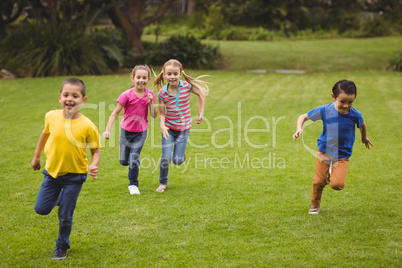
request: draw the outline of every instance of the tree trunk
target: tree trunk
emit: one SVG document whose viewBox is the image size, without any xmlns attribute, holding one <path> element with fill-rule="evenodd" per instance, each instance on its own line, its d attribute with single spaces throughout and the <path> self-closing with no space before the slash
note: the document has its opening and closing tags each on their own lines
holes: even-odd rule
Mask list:
<svg viewBox="0 0 402 268">
<path fill-rule="evenodd" d="M 58 18 L 56 5 L 54 0 L 47 0 L 48 7 L 49 13 L 50 11 L 51 21 L 51 26 L 53 30 L 56 30 L 58 27 Z"/>
<path fill-rule="evenodd" d="M 112 21 L 115 26 L 122 29 L 126 36 L 128 40 L 128 44 L 134 48 L 137 53 L 144 53 L 144 48 L 141 39 L 143 32 L 144 28 L 154 22 L 162 18 L 167 9 L 169 8 L 174 0 L 164 0 L 157 10 L 154 15 L 145 18 L 141 20 L 141 16 L 143 12 L 143 8 L 147 0 L 128 0 L 128 9 L 126 14 L 122 13 L 119 8 L 120 7 L 115 6 L 109 10 L 109 15 Z M 116 4 L 116 0 L 105 0 L 110 4 Z"/>
<path fill-rule="evenodd" d="M 196 0 L 188 0 L 187 7 L 187 15 L 189 15 L 189 16 L 194 14 L 195 10 L 196 2 Z"/>
</svg>

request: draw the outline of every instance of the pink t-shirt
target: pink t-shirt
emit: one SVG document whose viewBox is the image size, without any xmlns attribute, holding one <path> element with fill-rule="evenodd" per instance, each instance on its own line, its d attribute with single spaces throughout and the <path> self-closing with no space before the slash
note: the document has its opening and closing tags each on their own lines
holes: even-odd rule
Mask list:
<svg viewBox="0 0 402 268">
<path fill-rule="evenodd" d="M 123 119 L 121 123 L 121 127 L 127 131 L 132 132 L 140 132 L 145 131 L 148 127 L 148 110 L 149 102 L 146 96 L 147 93 L 151 93 L 153 101 L 155 101 L 155 96 L 153 92 L 149 89 L 145 89 L 145 94 L 141 99 L 137 96 L 132 88 L 131 88 L 121 94 L 117 100 L 123 107 Z"/>
</svg>

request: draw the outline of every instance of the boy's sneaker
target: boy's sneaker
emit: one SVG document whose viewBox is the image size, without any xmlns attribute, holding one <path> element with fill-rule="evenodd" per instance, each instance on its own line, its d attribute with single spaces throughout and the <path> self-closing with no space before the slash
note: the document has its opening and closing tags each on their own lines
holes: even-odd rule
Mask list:
<svg viewBox="0 0 402 268">
<path fill-rule="evenodd" d="M 137 186 L 133 185 L 129 185 L 128 188 L 131 195 L 139 195 L 140 193 L 140 192 Z"/>
<path fill-rule="evenodd" d="M 54 260 L 61 260 L 66 258 L 67 256 L 67 250 L 64 250 L 56 248 L 55 252 L 52 258 Z"/>
<path fill-rule="evenodd" d="M 320 205 L 319 205 L 316 207 L 315 207 L 311 205 L 310 205 L 309 209 L 308 214 L 319 214 L 320 210 Z"/>
</svg>

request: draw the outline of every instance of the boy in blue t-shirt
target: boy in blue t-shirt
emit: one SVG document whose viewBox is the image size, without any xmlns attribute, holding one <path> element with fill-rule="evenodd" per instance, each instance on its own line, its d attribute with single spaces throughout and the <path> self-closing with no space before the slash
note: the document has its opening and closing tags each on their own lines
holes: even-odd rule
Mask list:
<svg viewBox="0 0 402 268">
<path fill-rule="evenodd" d="M 357 93 L 354 82 L 346 80 L 339 80 L 333 87 L 331 95 L 334 102 L 329 104 L 318 107 L 305 114 L 300 115 L 297 121 L 297 130 L 293 136 L 294 141 L 303 133 L 302 127 L 305 121 L 311 119 L 312 121 L 323 120 L 323 131 L 317 141 L 318 148 L 315 172 L 309 214 L 318 214 L 320 211 L 321 198 L 324 187 L 328 184 L 335 190 L 342 190 L 345 186 L 345 182 L 349 160 L 355 139 L 355 124 L 361 132 L 361 140 L 368 150 L 373 145 L 367 137 L 366 125 L 360 112 L 352 107 Z M 330 169 L 332 164 L 332 172 Z"/>
</svg>

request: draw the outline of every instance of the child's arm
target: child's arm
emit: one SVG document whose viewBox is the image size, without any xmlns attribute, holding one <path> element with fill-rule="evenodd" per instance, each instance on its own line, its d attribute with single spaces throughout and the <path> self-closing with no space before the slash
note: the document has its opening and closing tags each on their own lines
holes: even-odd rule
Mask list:
<svg viewBox="0 0 402 268">
<path fill-rule="evenodd" d="M 149 102 L 150 112 L 152 118 L 156 118 L 157 114 L 157 110 L 153 101 L 153 98 L 151 93 L 147 93 L 147 95 L 146 96 Z"/>
<path fill-rule="evenodd" d="M 48 139 L 50 134 L 46 134 L 43 132 L 42 132 L 39 139 L 37 146 L 35 150 L 34 156 L 31 162 L 31 166 L 32 166 L 34 170 L 38 170 L 41 168 L 40 161 L 40 156 L 43 149 Z"/>
<path fill-rule="evenodd" d="M 110 135 L 110 131 L 113 124 L 116 119 L 119 115 L 122 109 L 123 109 L 123 104 L 122 106 L 119 102 L 109 118 L 105 132 L 104 131 L 103 136 L 105 139 L 109 139 Z"/>
<path fill-rule="evenodd" d="M 88 170 L 89 175 L 90 175 L 94 178 L 92 179 L 97 179 L 98 170 L 98 166 L 100 161 L 100 152 L 98 148 L 94 149 L 90 149 L 92 158 L 91 163 L 91 165 L 89 165 Z"/>
<path fill-rule="evenodd" d="M 309 120 L 307 113 L 300 115 L 297 121 L 297 129 L 293 136 L 294 141 L 302 134 L 303 130 L 302 128 L 305 121 Z"/>
<path fill-rule="evenodd" d="M 197 95 L 199 111 L 197 120 L 195 121 L 198 125 L 199 124 L 203 121 L 204 107 L 204 97 L 200 94 L 199 89 L 195 88 L 193 89 L 193 93 Z"/>
<path fill-rule="evenodd" d="M 159 101 L 159 121 L 162 134 L 163 138 L 165 138 L 167 141 L 167 137 L 169 137 L 168 130 L 170 129 L 165 126 L 165 103 L 160 98 Z"/>
<path fill-rule="evenodd" d="M 373 145 L 367 136 L 367 129 L 366 124 L 364 121 L 362 125 L 359 129 L 361 133 L 361 139 L 362 143 L 364 143 L 366 148 L 369 149 L 371 144 L 372 147 Z"/>
</svg>

